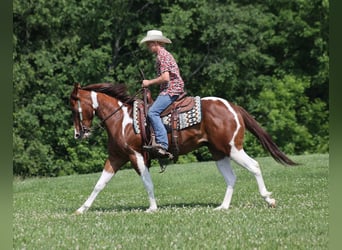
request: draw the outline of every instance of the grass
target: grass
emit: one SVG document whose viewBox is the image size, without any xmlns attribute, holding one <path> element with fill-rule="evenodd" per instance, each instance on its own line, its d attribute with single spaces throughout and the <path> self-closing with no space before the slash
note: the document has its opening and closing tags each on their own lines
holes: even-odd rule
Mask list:
<svg viewBox="0 0 342 250">
<path fill-rule="evenodd" d="M 261 158 L 257 159 L 262 167 L 265 183 L 277 201 L 277 209 L 269 208 L 259 195 L 255 178 L 244 169 L 234 165 L 237 180 L 230 209 L 226 211 L 213 211 L 222 201 L 225 191 L 225 183 L 213 162 L 170 165 L 164 174 L 158 174 L 158 166 L 151 169 L 159 211 L 151 214 L 143 212 L 148 206 L 147 195 L 140 179 L 133 170 L 124 170 L 118 173 L 100 194 L 88 212 L 78 217 L 72 213 L 85 201 L 99 177 L 99 173 L 87 175 L 78 175 L 54 178 L 37 178 L 13 181 L 13 211 L 13 249 L 200 249 L 328 249 L 328 175 L 329 155 L 293 156 L 294 160 L 304 164 L 298 167 L 284 167 L 276 163 L 270 158 Z"/>
</svg>

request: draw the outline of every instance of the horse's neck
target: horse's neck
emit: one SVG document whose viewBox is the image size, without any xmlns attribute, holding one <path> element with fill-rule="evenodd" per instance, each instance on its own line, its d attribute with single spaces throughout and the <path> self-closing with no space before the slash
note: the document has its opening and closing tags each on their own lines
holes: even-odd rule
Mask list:
<svg viewBox="0 0 342 250">
<path fill-rule="evenodd" d="M 118 113 L 121 113 L 123 108 L 124 108 L 128 105 L 126 105 L 119 100 L 113 97 L 108 96 L 100 93 L 99 92 L 97 97 L 98 105 L 98 112 L 96 112 L 99 119 L 103 121 L 111 120 L 112 121 L 114 120 L 118 122 L 122 122 L 122 115 L 118 116 Z M 117 117 L 115 118 L 117 119 L 109 119 L 113 116 Z"/>
</svg>

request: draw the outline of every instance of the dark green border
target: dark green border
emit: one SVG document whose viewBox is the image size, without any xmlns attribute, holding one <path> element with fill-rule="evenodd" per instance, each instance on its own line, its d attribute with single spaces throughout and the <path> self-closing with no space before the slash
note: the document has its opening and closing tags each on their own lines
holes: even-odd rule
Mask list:
<svg viewBox="0 0 342 250">
<path fill-rule="evenodd" d="M 1 195 L 0 210 L 0 249 L 12 249 L 13 244 L 12 243 L 13 234 L 12 229 L 12 216 L 13 212 L 12 205 L 12 178 L 13 180 L 12 171 L 12 105 L 12 65 L 13 67 L 12 50 L 12 1 L 5 0 L 0 3 L 0 53 L 0 78 L 1 76 L 0 107 L 1 122 L 0 131 L 0 165 L 1 169 L 0 180 L 0 191 Z"/>
<path fill-rule="evenodd" d="M 342 1 L 338 0 L 332 0 L 330 3 L 330 32 L 329 36 L 330 40 L 329 44 L 330 64 L 330 83 L 329 87 L 330 113 L 330 140 L 329 183 L 330 200 L 329 241 L 329 249 L 341 249 L 342 241 L 341 224 L 342 226 L 342 212 L 341 207 L 342 196 L 341 192 L 342 182 L 341 176 L 342 170 L 342 156 L 341 152 L 342 144 L 342 94 L 342 52 L 342 38 L 341 19 Z"/>
</svg>

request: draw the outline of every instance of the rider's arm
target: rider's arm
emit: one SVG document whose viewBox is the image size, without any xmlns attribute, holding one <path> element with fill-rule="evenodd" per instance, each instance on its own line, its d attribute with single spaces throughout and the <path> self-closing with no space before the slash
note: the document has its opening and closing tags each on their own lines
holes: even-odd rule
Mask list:
<svg viewBox="0 0 342 250">
<path fill-rule="evenodd" d="M 154 79 L 148 80 L 143 80 L 142 85 L 142 87 L 148 87 L 152 85 L 156 84 L 160 85 L 158 84 L 168 83 L 170 80 L 170 75 L 168 71 L 163 72 L 159 77 L 158 77 Z"/>
</svg>

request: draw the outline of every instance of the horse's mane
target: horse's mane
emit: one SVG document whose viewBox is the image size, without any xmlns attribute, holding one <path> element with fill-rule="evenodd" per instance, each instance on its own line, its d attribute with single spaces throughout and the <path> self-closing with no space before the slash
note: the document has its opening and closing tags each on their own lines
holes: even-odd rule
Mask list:
<svg viewBox="0 0 342 250">
<path fill-rule="evenodd" d="M 82 87 L 83 90 L 87 90 L 92 91 L 103 93 L 115 98 L 127 104 L 132 104 L 135 98 L 133 98 L 128 94 L 127 90 L 127 86 L 124 84 L 101 83 L 95 83 L 97 84 L 92 84 Z"/>
</svg>

